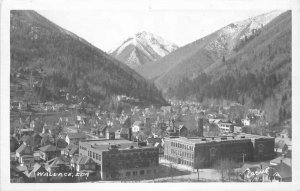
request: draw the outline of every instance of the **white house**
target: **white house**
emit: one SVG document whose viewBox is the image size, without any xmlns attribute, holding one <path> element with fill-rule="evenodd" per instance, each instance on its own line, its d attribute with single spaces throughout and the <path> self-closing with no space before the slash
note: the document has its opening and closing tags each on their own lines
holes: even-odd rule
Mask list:
<svg viewBox="0 0 300 191">
<path fill-rule="evenodd" d="M 250 126 L 250 119 L 246 118 L 247 119 L 243 119 L 241 120 L 244 126 Z"/>
<path fill-rule="evenodd" d="M 142 130 L 142 122 L 140 121 L 135 121 L 132 127 L 132 132 L 137 132 L 141 130 Z"/>
</svg>

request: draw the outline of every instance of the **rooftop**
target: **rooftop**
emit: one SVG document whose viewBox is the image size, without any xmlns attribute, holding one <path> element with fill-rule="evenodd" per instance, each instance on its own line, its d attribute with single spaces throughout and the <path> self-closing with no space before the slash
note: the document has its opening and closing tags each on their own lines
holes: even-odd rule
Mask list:
<svg viewBox="0 0 300 191">
<path fill-rule="evenodd" d="M 39 150 L 43 151 L 44 152 L 49 152 L 58 151 L 59 149 L 55 146 L 49 144 L 49 145 L 44 146 L 39 148 Z"/>
<path fill-rule="evenodd" d="M 85 145 L 85 146 L 94 148 L 94 149 L 106 151 L 113 149 L 123 150 L 132 149 L 149 148 L 153 148 L 153 146 L 148 146 L 140 147 L 137 142 L 135 142 L 123 139 L 107 140 L 109 139 L 101 139 L 99 140 L 90 140 L 82 142 L 80 142 L 81 145 Z"/>
<path fill-rule="evenodd" d="M 67 134 L 70 139 L 75 139 L 86 138 L 87 137 L 85 133 L 69 133 Z"/>
<path fill-rule="evenodd" d="M 272 137 L 262 136 L 258 135 L 248 134 L 237 134 L 239 135 L 234 135 L 218 136 L 200 137 L 169 137 L 166 139 L 170 139 L 178 141 L 187 142 L 194 144 L 201 143 L 218 142 L 225 141 L 240 140 L 244 140 L 251 139 L 252 140 L 264 138 L 262 139 L 275 139 Z"/>
</svg>

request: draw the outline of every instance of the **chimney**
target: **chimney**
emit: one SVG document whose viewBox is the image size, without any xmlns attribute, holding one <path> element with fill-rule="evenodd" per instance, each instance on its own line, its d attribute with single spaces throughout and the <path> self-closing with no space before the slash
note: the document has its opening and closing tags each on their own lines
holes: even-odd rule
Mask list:
<svg viewBox="0 0 300 191">
<path fill-rule="evenodd" d="M 132 139 L 132 130 L 131 126 L 128 130 L 128 140 L 131 141 Z"/>
<path fill-rule="evenodd" d="M 203 137 L 203 118 L 199 118 L 198 121 L 198 135 L 199 137 Z"/>
</svg>

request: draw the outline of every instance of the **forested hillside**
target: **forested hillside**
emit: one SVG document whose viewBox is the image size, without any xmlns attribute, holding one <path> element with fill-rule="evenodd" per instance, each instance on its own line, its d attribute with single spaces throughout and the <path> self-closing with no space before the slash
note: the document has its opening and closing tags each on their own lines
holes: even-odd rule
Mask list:
<svg viewBox="0 0 300 191">
<path fill-rule="evenodd" d="M 91 103 L 100 103 L 114 95 L 119 94 L 123 94 L 137 98 L 145 102 L 151 103 L 162 104 L 166 103 L 160 92 L 156 87 L 127 66 L 101 51 L 84 40 L 70 32 L 63 29 L 51 22 L 34 11 L 26 11 L 18 10 L 16 11 L 11 11 L 11 26 L 10 30 L 11 50 L 11 97 L 21 99 L 36 99 L 44 101 L 50 100 L 55 101 L 60 100 L 59 91 L 69 92 L 76 97 L 86 97 Z"/>
<path fill-rule="evenodd" d="M 174 96 L 181 99 L 196 99 L 202 102 L 209 99 L 223 99 L 236 101 L 242 104 L 259 107 L 266 110 L 268 121 L 275 123 L 291 118 L 291 98 L 292 94 L 291 85 L 292 85 L 291 76 L 292 65 L 291 64 L 291 12 L 289 11 L 279 16 L 265 26 L 259 31 L 255 31 L 249 39 L 242 38 L 238 46 L 234 48 L 234 53 L 228 57 L 224 56 L 219 60 L 202 71 L 201 75 L 193 79 L 183 78 L 179 84 L 174 87 L 169 88 L 168 92 L 168 96 Z"/>
</svg>

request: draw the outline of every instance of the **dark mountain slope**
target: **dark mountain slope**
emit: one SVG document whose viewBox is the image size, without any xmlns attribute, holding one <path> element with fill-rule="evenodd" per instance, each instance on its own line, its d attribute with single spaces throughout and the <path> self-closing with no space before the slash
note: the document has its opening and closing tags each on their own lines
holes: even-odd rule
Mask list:
<svg viewBox="0 0 300 191">
<path fill-rule="evenodd" d="M 130 68 L 93 46 L 91 44 L 70 32 L 63 29 L 40 15 L 34 11 L 23 11 L 11 11 L 11 96 L 13 98 L 24 98 L 25 94 L 27 98 L 35 98 L 45 100 L 59 100 L 59 91 L 63 90 L 79 97 L 88 97 L 91 102 L 98 103 L 116 94 L 123 94 L 134 97 L 149 103 L 163 104 L 166 102 L 154 85 L 150 83 Z"/>
<path fill-rule="evenodd" d="M 291 97 L 292 93 L 291 86 L 291 72 L 292 68 L 291 61 L 291 45 L 292 41 L 291 30 L 291 12 L 289 11 L 277 17 L 261 29 L 260 33 L 252 39 L 248 41 L 239 49 L 229 56 L 217 61 L 205 69 L 200 76 L 193 79 L 184 79 L 174 88 L 169 88 L 169 95 L 178 97 L 182 99 L 194 98 L 200 101 L 204 101 L 210 99 L 215 99 L 220 100 L 225 99 L 239 102 L 246 105 L 259 107 L 266 111 L 268 122 L 275 123 L 291 118 Z"/>
</svg>

